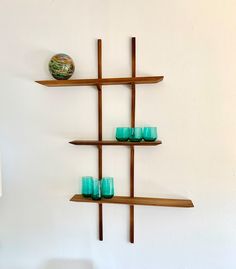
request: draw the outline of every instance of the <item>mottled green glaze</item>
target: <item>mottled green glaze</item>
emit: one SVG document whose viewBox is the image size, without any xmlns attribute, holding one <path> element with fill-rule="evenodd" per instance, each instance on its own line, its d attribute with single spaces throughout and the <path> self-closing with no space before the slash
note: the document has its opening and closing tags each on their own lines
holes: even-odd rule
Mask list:
<svg viewBox="0 0 236 269">
<path fill-rule="evenodd" d="M 52 57 L 49 63 L 49 70 L 51 74 L 55 79 L 60 80 L 66 80 L 70 78 L 73 75 L 75 68 L 72 58 L 70 56 L 60 53 L 62 54 L 57 54 Z"/>
</svg>

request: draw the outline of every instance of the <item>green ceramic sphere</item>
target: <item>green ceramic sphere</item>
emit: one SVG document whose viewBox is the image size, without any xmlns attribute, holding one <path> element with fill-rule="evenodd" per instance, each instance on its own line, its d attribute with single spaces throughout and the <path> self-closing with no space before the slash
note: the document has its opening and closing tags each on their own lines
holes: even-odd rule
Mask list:
<svg viewBox="0 0 236 269">
<path fill-rule="evenodd" d="M 55 79 L 60 80 L 66 80 L 70 78 L 73 74 L 75 69 L 74 63 L 71 57 L 65 54 L 59 53 L 61 54 L 57 54 L 52 57 L 49 63 L 49 70 L 51 74 Z"/>
</svg>

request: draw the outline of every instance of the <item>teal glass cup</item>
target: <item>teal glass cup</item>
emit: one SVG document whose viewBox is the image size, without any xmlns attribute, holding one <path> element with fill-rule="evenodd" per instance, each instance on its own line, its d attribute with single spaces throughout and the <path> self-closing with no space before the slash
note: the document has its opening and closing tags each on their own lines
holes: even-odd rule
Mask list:
<svg viewBox="0 0 236 269">
<path fill-rule="evenodd" d="M 157 135 L 157 127 L 144 127 L 143 130 L 143 139 L 146 141 L 154 141 L 156 140 L 158 136 Z"/>
<path fill-rule="evenodd" d="M 104 177 L 103 179 L 102 177 L 101 187 L 101 191 L 102 197 L 108 199 L 113 197 L 114 195 L 114 181 L 112 177 Z"/>
<path fill-rule="evenodd" d="M 101 198 L 101 181 L 98 179 L 93 179 L 93 184 L 92 195 L 92 199 L 95 200 L 100 200 Z"/>
<path fill-rule="evenodd" d="M 93 177 L 89 176 L 86 176 L 82 177 L 82 195 L 85 197 L 91 197 L 93 190 Z"/>
<path fill-rule="evenodd" d="M 130 141 L 135 142 L 139 142 L 141 141 L 143 137 L 142 136 L 142 128 L 140 127 L 134 127 L 136 128 L 131 128 L 131 133 L 129 139 Z"/>
<path fill-rule="evenodd" d="M 116 139 L 119 141 L 128 141 L 129 138 L 131 133 L 131 128 L 127 127 L 117 127 L 116 130 Z"/>
</svg>

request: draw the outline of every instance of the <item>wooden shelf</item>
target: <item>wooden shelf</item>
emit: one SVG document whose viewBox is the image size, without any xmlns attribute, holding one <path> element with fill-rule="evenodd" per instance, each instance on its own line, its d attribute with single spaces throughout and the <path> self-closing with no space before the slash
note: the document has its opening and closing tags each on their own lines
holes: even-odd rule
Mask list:
<svg viewBox="0 0 236 269">
<path fill-rule="evenodd" d="M 81 195 L 77 194 L 70 199 L 70 201 L 77 202 L 85 202 L 90 203 L 105 204 L 103 203 L 112 204 L 117 204 L 134 205 L 155 206 L 176 207 L 194 207 L 194 206 L 191 200 L 179 199 L 175 199 L 157 198 L 137 197 L 117 196 L 112 197 L 114 198 L 109 199 L 93 200 L 90 198 L 85 198 Z"/>
<path fill-rule="evenodd" d="M 159 140 L 151 142 L 142 141 L 140 142 L 121 141 L 119 141 L 113 140 L 115 141 L 109 140 L 105 140 L 101 141 L 95 140 L 75 140 L 68 143 L 75 145 L 106 145 L 111 146 L 109 145 L 118 146 L 155 146 L 161 144 L 163 143 Z"/>
<path fill-rule="evenodd" d="M 84 79 L 64 80 L 49 80 L 35 81 L 35 82 L 48 87 L 55 87 L 76 86 L 87 86 L 108 85 L 112 85 L 133 84 L 146 84 L 157 83 L 163 80 L 164 76 L 152 76 L 150 77 L 135 77 L 115 78 L 104 78 L 88 79 Z"/>
</svg>

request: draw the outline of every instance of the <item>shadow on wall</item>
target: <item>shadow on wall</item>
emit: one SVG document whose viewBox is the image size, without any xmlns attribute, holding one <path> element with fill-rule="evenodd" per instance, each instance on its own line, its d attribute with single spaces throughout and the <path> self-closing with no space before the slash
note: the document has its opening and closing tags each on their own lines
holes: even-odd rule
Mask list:
<svg viewBox="0 0 236 269">
<path fill-rule="evenodd" d="M 44 267 L 41 269 L 92 269 L 94 268 L 92 262 L 88 260 L 76 260 L 58 259 L 55 259 L 48 261 Z"/>
</svg>

